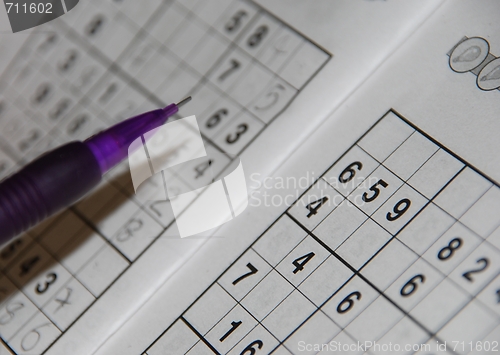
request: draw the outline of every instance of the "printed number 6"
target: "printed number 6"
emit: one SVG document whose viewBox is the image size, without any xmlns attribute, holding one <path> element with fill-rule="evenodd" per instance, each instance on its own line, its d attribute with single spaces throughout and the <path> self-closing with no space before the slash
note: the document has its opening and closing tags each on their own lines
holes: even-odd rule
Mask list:
<svg viewBox="0 0 500 355">
<path fill-rule="evenodd" d="M 263 342 L 260 340 L 256 340 L 250 344 L 242 351 L 240 355 L 245 355 L 248 353 L 250 354 L 248 355 L 252 355 L 256 354 L 256 350 L 257 351 L 254 346 L 257 346 L 259 350 L 260 349 L 261 349 L 263 345 Z"/>
</svg>

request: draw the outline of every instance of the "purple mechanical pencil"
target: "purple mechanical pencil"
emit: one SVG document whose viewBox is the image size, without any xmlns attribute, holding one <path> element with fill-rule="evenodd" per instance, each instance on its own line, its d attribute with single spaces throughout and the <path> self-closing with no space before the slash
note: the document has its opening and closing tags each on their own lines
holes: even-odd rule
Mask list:
<svg viewBox="0 0 500 355">
<path fill-rule="evenodd" d="M 43 220 L 53 214 L 74 203 L 86 194 L 100 182 L 104 174 L 128 156 L 128 148 L 133 141 L 147 132 L 164 124 L 168 118 L 178 112 L 180 106 L 190 101 L 191 96 L 180 102 L 130 118 L 81 142 L 79 141 L 71 142 L 44 154 L 17 172 L 0 183 L 0 245 Z"/>
</svg>

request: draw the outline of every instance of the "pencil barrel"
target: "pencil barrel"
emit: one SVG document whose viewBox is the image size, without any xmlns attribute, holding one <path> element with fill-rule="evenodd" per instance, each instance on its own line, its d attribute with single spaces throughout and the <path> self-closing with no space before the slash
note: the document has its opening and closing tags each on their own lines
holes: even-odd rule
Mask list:
<svg viewBox="0 0 500 355">
<path fill-rule="evenodd" d="M 95 157 L 87 146 L 81 142 L 72 142 L 45 154 L 29 164 L 17 173 L 0 183 L 0 245 L 15 236 L 32 227 L 46 218 L 77 201 L 102 180 L 100 170 Z"/>
</svg>

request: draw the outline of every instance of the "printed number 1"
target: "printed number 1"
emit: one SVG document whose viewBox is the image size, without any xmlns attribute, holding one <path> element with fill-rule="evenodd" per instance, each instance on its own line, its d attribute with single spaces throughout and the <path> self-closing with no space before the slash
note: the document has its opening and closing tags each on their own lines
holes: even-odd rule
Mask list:
<svg viewBox="0 0 500 355">
<path fill-rule="evenodd" d="M 242 321 L 232 321 L 231 324 L 232 327 L 219 339 L 220 341 L 221 342 L 222 342 L 238 328 L 242 323 Z"/>
</svg>

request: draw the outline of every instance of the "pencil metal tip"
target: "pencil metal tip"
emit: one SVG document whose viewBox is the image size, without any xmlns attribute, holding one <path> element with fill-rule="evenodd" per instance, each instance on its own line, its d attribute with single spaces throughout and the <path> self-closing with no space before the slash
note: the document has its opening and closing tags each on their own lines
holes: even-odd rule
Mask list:
<svg viewBox="0 0 500 355">
<path fill-rule="evenodd" d="M 193 97 L 189 96 L 185 98 L 176 104 L 179 108 L 180 107 L 185 104 L 192 100 L 192 98 Z"/>
</svg>

